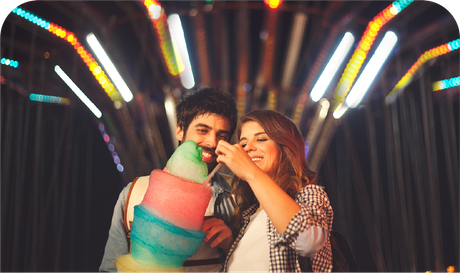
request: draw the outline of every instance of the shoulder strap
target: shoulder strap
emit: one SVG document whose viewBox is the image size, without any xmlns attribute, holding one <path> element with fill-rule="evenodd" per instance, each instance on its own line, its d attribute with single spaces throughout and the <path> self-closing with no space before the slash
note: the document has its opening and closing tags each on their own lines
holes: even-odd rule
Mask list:
<svg viewBox="0 0 460 273">
<path fill-rule="evenodd" d="M 134 216 L 134 207 L 142 202 L 148 186 L 149 182 L 149 176 L 145 176 L 141 177 L 137 177 L 132 183 L 128 193 L 125 205 L 124 212 L 124 224 L 129 236 Z"/>
</svg>

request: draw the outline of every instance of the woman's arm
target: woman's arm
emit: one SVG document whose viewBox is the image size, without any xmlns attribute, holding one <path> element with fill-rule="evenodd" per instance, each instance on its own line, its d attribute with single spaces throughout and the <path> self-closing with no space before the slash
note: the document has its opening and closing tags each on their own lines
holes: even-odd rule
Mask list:
<svg viewBox="0 0 460 273">
<path fill-rule="evenodd" d="M 224 141 L 220 141 L 216 148 L 216 154 L 218 155 L 217 162 L 226 164 L 235 175 L 249 184 L 261 206 L 266 212 L 279 234 L 284 232 L 292 217 L 300 211 L 300 206 L 272 180 L 269 175 L 262 171 L 252 160 L 242 146 L 238 144 L 232 145 Z"/>
</svg>

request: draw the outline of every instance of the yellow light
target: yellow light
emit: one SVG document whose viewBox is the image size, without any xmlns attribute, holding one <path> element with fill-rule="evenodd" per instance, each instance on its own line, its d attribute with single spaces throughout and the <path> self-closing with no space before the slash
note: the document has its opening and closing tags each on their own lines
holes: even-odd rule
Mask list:
<svg viewBox="0 0 460 273">
<path fill-rule="evenodd" d="M 71 34 L 69 34 L 67 38 L 68 43 L 69 42 L 72 42 L 74 38 L 75 37 Z"/>
<path fill-rule="evenodd" d="M 447 272 L 455 272 L 455 267 L 454 266 L 450 266 L 447 268 Z"/>
</svg>

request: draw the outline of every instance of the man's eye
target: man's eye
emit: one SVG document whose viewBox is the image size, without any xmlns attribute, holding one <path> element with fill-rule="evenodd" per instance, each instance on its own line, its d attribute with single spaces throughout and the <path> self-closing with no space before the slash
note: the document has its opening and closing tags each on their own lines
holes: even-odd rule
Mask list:
<svg viewBox="0 0 460 273">
<path fill-rule="evenodd" d="M 206 133 L 209 131 L 205 129 L 197 129 L 198 132 L 202 133 Z"/>
<path fill-rule="evenodd" d="M 227 140 L 228 136 L 226 135 L 218 135 L 218 138 L 222 140 Z"/>
</svg>

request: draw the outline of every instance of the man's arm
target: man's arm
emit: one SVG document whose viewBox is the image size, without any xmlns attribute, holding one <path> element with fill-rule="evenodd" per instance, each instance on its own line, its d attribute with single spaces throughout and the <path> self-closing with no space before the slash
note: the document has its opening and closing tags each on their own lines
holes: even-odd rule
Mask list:
<svg viewBox="0 0 460 273">
<path fill-rule="evenodd" d="M 127 232 L 125 228 L 124 221 L 124 211 L 126 200 L 131 184 L 131 183 L 124 188 L 120 194 L 114 209 L 111 225 L 109 232 L 108 238 L 105 249 L 103 258 L 100 266 L 99 271 L 104 272 L 116 272 L 115 260 L 118 256 L 130 253 L 129 252 L 129 240 L 127 237 Z"/>
</svg>

